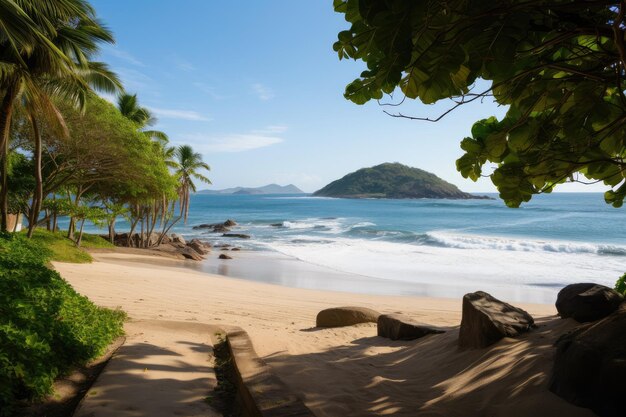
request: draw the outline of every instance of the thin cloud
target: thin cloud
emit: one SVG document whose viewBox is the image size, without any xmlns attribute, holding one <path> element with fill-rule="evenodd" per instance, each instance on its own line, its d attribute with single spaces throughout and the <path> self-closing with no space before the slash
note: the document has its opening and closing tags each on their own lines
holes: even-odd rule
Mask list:
<svg viewBox="0 0 626 417">
<path fill-rule="evenodd" d="M 226 153 L 243 152 L 266 147 L 281 143 L 284 140 L 266 129 L 240 134 L 231 134 L 223 136 L 210 136 L 199 134 L 186 135 L 183 139 L 186 141 L 191 142 L 194 148 L 204 153 Z M 286 126 L 282 131 L 286 131 Z"/>
<path fill-rule="evenodd" d="M 115 47 L 110 47 L 106 49 L 108 53 L 133 65 L 141 67 L 145 67 L 145 64 L 128 52 Z"/>
<path fill-rule="evenodd" d="M 268 87 L 260 83 L 254 83 L 256 84 L 252 84 L 252 89 L 259 99 L 265 101 L 269 100 L 275 97 L 275 95 L 273 91 Z"/>
<path fill-rule="evenodd" d="M 191 63 L 185 60 L 181 59 L 177 59 L 176 61 L 176 65 L 179 69 L 184 71 L 189 72 L 196 70 L 196 67 Z"/>
<path fill-rule="evenodd" d="M 227 96 L 221 95 L 216 92 L 216 89 L 208 84 L 200 82 L 196 82 L 192 84 L 200 90 L 208 95 L 212 98 L 216 100 L 222 100 L 226 98 L 227 98 Z"/>
<path fill-rule="evenodd" d="M 178 119 L 182 120 L 197 121 L 210 121 L 211 119 L 198 113 L 198 112 L 190 110 L 171 109 L 167 109 L 150 107 L 149 109 L 157 116 L 161 118 Z"/>
</svg>

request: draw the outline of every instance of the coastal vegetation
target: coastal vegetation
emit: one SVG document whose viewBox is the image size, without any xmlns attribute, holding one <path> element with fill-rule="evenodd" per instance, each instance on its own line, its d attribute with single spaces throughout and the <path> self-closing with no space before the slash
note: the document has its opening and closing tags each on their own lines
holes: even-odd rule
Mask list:
<svg viewBox="0 0 626 417">
<path fill-rule="evenodd" d="M 53 241 L 60 241 L 66 238 L 35 234 L 35 239 L 28 239 L 21 234 L 3 235 L 0 241 L 0 347 L 0 415 L 11 415 L 16 402 L 38 399 L 51 393 L 53 383 L 55 378 L 67 372 L 74 366 L 82 364 L 103 353 L 104 349 L 118 336 L 122 334 L 122 326 L 125 316 L 123 312 L 96 307 L 91 301 L 75 292 L 73 288 L 54 271 L 47 266 L 48 261 L 59 256 Z M 39 241 L 50 241 L 53 251 Z"/>
<path fill-rule="evenodd" d="M 47 266 L 48 261 L 91 262 L 91 256 L 79 248 L 111 246 L 105 239 L 83 233 L 85 222 L 108 228 L 109 241 L 114 242 L 116 220 L 123 217 L 130 225 L 130 236 L 139 228 L 141 247 L 158 244 L 174 224 L 186 217 L 189 207 L 189 190 L 195 190 L 194 180 L 210 182 L 199 170 L 210 168 L 189 145 L 169 146 L 167 133 L 151 129 L 157 121 L 148 109 L 141 106 L 136 95 L 127 93 L 116 74 L 104 63 L 96 60 L 101 44 L 114 42 L 113 35 L 99 19 L 87 0 L 16 0 L 0 2 L 0 195 L 0 372 L 0 414 L 9 415 L 14 401 L 38 399 L 50 392 L 54 378 L 98 355 L 122 330 L 124 313 L 100 308 L 78 294 L 54 271 Z M 21 214 L 29 225 L 25 233 L 6 233 L 16 231 Z M 117 95 L 116 105 L 100 97 L 98 93 Z M 59 218 L 66 219 L 67 230 L 59 230 Z"/>
<path fill-rule="evenodd" d="M 626 193 L 626 51 L 624 43 L 626 28 L 626 5 L 622 2 L 575 2 L 567 0 L 522 2 L 516 1 L 459 1 L 412 2 L 401 0 L 334 0 L 334 10 L 343 14 L 350 26 L 339 33 L 334 48 L 340 59 L 361 60 L 368 68 L 346 87 L 345 98 L 359 104 L 389 96 L 388 104 L 399 105 L 407 99 L 418 99 L 426 105 L 451 98 L 451 108 L 438 117 L 427 118 L 389 112 L 392 116 L 432 121 L 438 121 L 455 109 L 470 102 L 491 99 L 508 109 L 502 120 L 493 117 L 476 121 L 470 135 L 460 142 L 465 155 L 457 160 L 457 168 L 462 175 L 475 181 L 482 176 L 489 176 L 507 205 L 517 207 L 539 193 L 548 193 L 564 182 L 604 183 L 608 189 L 603 198 L 615 207 L 622 206 Z M 494 165 L 493 172 L 483 172 Z"/>
<path fill-rule="evenodd" d="M 458 199 L 486 198 L 472 195 L 461 191 L 456 186 L 445 181 L 433 174 L 423 170 L 396 163 L 385 163 L 369 168 L 364 168 L 349 174 L 338 180 L 332 182 L 313 194 L 317 196 L 348 198 L 431 198 Z"/>
</svg>

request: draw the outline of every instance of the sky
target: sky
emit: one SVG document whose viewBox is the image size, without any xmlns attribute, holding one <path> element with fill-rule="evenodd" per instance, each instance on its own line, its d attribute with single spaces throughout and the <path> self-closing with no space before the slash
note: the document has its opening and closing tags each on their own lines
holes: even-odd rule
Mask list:
<svg viewBox="0 0 626 417">
<path fill-rule="evenodd" d="M 343 16 L 334 12 L 331 0 L 234 0 L 226 1 L 188 0 L 175 2 L 159 0 L 91 0 L 98 15 L 116 36 L 116 45 L 104 45 L 100 59 L 110 64 L 122 79 L 128 92 L 137 94 L 141 105 L 151 109 L 159 121 L 155 128 L 167 132 L 173 145 L 190 144 L 212 168 L 208 175 L 214 185 L 197 187 L 217 189 L 239 186 L 254 187 L 274 183 L 284 185 L 292 183 L 307 192 L 312 192 L 354 170 L 387 162 L 398 162 L 429 171 L 469 192 L 495 192 L 488 178 L 475 183 L 456 172 L 455 160 L 463 154 L 459 146 L 475 121 L 494 115 L 501 117 L 507 110 L 492 103 L 476 103 L 462 107 L 437 123 L 394 118 L 382 113 L 385 108 L 374 102 L 359 106 L 343 98 L 344 88 L 365 68 L 362 62 L 339 60 L 332 48 L 338 32 L 349 27 Z M 436 117 L 451 105 L 448 101 L 429 106 L 408 99 L 399 109 L 405 115 Z M 564 191 L 599 191 L 603 188 L 573 184 L 565 186 Z"/>
</svg>

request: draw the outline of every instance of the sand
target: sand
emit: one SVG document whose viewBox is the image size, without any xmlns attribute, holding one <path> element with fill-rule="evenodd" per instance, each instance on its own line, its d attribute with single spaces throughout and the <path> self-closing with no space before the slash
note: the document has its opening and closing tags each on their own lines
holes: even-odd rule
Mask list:
<svg viewBox="0 0 626 417">
<path fill-rule="evenodd" d="M 249 333 L 258 354 L 266 360 L 274 372 L 294 390 L 317 416 L 370 416 L 383 415 L 406 416 L 593 416 L 590 411 L 566 403 L 547 389 L 556 337 L 574 326 L 573 321 L 557 319 L 553 305 L 515 304 L 529 311 L 538 320 L 538 329 L 519 339 L 505 339 L 487 349 L 460 351 L 456 344 L 461 316 L 461 299 L 380 296 L 300 289 L 222 277 L 179 267 L 180 263 L 133 254 L 99 253 L 92 264 L 54 263 L 55 268 L 81 293 L 100 305 L 123 308 L 133 320 L 172 320 L 193 323 L 240 326 Z M 384 313 L 401 312 L 418 321 L 448 328 L 448 332 L 411 342 L 393 341 L 377 337 L 375 323 L 335 329 L 314 329 L 316 313 L 325 307 L 355 305 L 372 308 Z"/>
</svg>

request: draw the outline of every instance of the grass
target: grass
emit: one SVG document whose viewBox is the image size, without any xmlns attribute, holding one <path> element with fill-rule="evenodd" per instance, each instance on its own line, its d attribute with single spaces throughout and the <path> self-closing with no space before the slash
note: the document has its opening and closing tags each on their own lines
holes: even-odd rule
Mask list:
<svg viewBox="0 0 626 417">
<path fill-rule="evenodd" d="M 49 249 L 52 253 L 49 259 L 53 261 L 73 263 L 89 263 L 93 260 L 91 256 L 85 249 L 96 248 L 104 248 L 115 247 L 110 242 L 97 235 L 83 234 L 82 243 L 80 248 L 76 246 L 74 242 L 66 237 L 66 232 L 59 231 L 55 232 L 48 231 L 44 229 L 36 229 L 33 236 L 32 240 L 37 243 Z"/>
<path fill-rule="evenodd" d="M 37 239 L 27 239 L 22 235 L 0 234 L 0 416 L 12 416 L 15 403 L 37 400 L 51 393 L 54 380 L 77 366 L 83 365 L 88 361 L 101 355 L 115 338 L 122 334 L 122 326 L 126 315 L 121 311 L 116 311 L 96 306 L 87 298 L 79 294 L 56 272 L 47 267 L 48 262 L 58 256 L 54 250 L 63 247 L 65 237 L 46 232 L 37 234 Z M 96 240 L 95 245 L 102 244 Z"/>
</svg>

